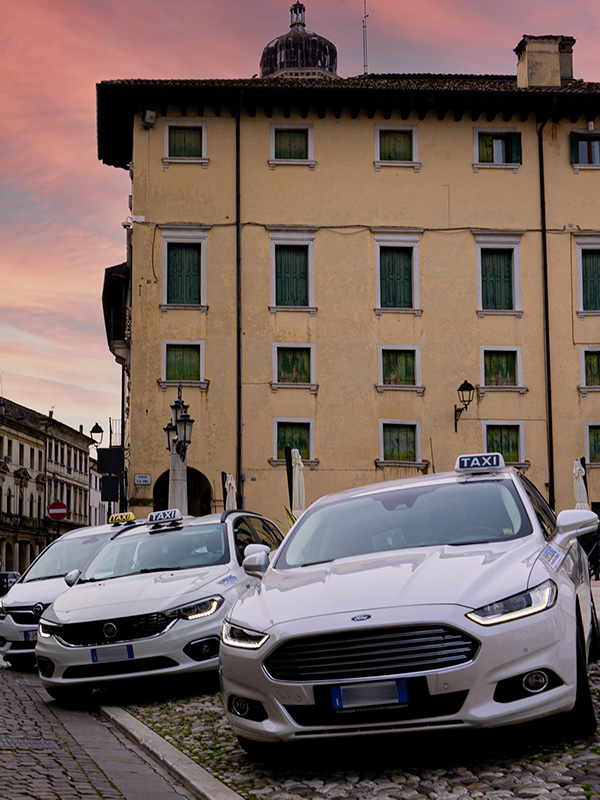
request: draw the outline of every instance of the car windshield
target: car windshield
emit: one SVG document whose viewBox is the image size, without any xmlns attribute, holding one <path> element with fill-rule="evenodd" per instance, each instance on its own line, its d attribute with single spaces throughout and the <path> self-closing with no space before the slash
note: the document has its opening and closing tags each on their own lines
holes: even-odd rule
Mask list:
<svg viewBox="0 0 600 800">
<path fill-rule="evenodd" d="M 489 481 L 471 481 L 430 483 L 391 489 L 374 489 L 372 493 L 343 499 L 309 509 L 288 537 L 276 562 L 276 568 L 290 568 L 326 562 L 345 557 L 412 548 L 507 541 L 525 536 L 532 532 L 531 525 L 519 496 L 511 480 Z"/>
<path fill-rule="evenodd" d="M 91 534 L 87 536 L 68 537 L 57 540 L 49 546 L 31 566 L 22 579 L 22 583 L 64 576 L 68 572 L 74 569 L 82 569 L 97 551 L 115 532 L 110 530 L 100 534 Z"/>
<path fill-rule="evenodd" d="M 99 581 L 128 575 L 169 570 L 178 570 L 199 568 L 228 563 L 229 553 L 224 526 L 219 524 L 205 524 L 184 527 L 152 529 L 114 539 L 94 557 L 82 574 L 81 581 Z"/>
</svg>

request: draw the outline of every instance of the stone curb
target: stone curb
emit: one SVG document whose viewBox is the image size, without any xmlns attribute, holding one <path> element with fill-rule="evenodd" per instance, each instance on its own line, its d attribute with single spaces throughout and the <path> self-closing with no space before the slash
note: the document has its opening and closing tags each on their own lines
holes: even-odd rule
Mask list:
<svg viewBox="0 0 600 800">
<path fill-rule="evenodd" d="M 244 800 L 241 796 L 223 784 L 191 759 L 120 707 L 114 706 L 99 706 L 99 712 L 118 728 L 123 733 L 144 750 L 151 758 L 155 760 L 174 777 L 201 800 Z"/>
</svg>

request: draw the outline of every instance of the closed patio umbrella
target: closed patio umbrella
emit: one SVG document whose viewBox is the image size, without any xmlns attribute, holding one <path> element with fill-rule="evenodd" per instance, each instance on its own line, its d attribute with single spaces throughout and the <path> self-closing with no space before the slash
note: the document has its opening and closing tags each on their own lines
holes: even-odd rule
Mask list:
<svg viewBox="0 0 600 800">
<path fill-rule="evenodd" d="M 237 509 L 237 493 L 236 484 L 234 479 L 231 473 L 228 473 L 225 483 L 226 498 L 225 505 L 225 510 Z"/>
<path fill-rule="evenodd" d="M 297 519 L 305 509 L 305 486 L 303 472 L 304 465 L 298 449 L 292 449 L 292 494 L 293 500 L 292 513 Z"/>
<path fill-rule="evenodd" d="M 580 461 L 575 459 L 573 471 L 574 481 L 574 492 L 576 504 L 575 507 L 578 509 L 590 510 L 587 492 L 584 480 L 585 473 Z"/>
</svg>

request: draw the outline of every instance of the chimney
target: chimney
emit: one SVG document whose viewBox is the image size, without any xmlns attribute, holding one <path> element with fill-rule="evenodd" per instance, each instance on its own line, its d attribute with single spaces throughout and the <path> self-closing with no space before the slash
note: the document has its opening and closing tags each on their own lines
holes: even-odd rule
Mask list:
<svg viewBox="0 0 600 800">
<path fill-rule="evenodd" d="M 531 36 L 525 35 L 514 50 L 518 57 L 517 78 L 517 88 L 550 87 L 560 87 L 563 80 L 573 80 L 573 74 L 572 51 L 576 40 L 569 36 Z"/>
</svg>

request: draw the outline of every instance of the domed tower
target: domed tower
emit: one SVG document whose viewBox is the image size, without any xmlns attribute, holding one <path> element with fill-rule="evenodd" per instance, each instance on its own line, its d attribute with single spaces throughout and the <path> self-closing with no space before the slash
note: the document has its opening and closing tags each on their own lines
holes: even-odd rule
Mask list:
<svg viewBox="0 0 600 800">
<path fill-rule="evenodd" d="M 261 77 L 273 76 L 282 77 L 321 78 L 337 78 L 337 50 L 334 44 L 323 37 L 306 29 L 305 22 L 305 6 L 297 1 L 290 8 L 291 20 L 289 31 L 273 40 L 263 49 L 260 65 Z"/>
</svg>

